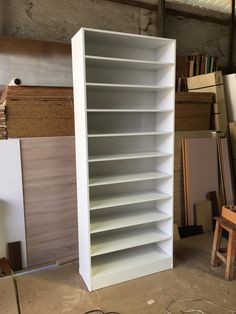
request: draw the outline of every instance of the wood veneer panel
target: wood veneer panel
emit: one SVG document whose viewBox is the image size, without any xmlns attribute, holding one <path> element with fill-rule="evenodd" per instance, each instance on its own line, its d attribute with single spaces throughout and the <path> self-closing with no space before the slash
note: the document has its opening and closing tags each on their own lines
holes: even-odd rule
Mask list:
<svg viewBox="0 0 236 314">
<path fill-rule="evenodd" d="M 78 256 L 77 249 L 77 238 L 76 190 L 75 157 L 74 137 L 48 137 L 44 138 L 25 138 L 21 140 L 22 163 L 25 210 L 26 234 L 28 261 L 28 265 L 31 266 L 57 260 L 63 258 L 74 258 Z"/>
</svg>

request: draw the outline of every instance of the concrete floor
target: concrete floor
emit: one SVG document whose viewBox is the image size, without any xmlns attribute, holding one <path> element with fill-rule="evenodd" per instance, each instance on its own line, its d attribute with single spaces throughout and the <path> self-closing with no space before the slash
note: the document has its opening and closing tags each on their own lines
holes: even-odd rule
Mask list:
<svg viewBox="0 0 236 314">
<path fill-rule="evenodd" d="M 21 314 L 45 314 L 50 313 L 82 314 L 86 311 L 93 309 L 100 309 L 105 312 L 112 311 L 122 314 L 190 313 L 224 314 L 231 313 L 236 313 L 236 280 L 228 282 L 223 279 L 224 267 L 212 268 L 209 263 L 212 240 L 212 235 L 200 235 L 175 242 L 175 268 L 170 270 L 92 292 L 87 292 L 78 274 L 78 265 L 73 263 L 61 266 L 56 269 L 16 277 Z M 18 314 L 14 286 L 11 278 L 0 279 L 0 314 Z M 165 310 L 172 300 L 174 302 Z M 210 301 L 206 303 L 203 299 Z"/>
</svg>

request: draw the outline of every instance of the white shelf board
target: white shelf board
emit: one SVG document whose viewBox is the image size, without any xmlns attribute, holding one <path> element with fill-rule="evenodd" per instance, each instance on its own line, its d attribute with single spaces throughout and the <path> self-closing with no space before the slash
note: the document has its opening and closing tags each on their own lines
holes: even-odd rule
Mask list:
<svg viewBox="0 0 236 314">
<path fill-rule="evenodd" d="M 90 201 L 90 210 L 95 210 L 105 208 L 121 206 L 125 205 L 142 203 L 151 201 L 155 201 L 170 198 L 171 196 L 165 193 L 154 191 L 149 191 L 145 192 L 133 193 L 128 193 L 117 195 L 118 196 L 98 198 Z"/>
<path fill-rule="evenodd" d="M 92 258 L 92 285 L 93 289 L 97 289 L 117 283 L 126 281 L 135 278 L 147 275 L 168 269 L 172 267 L 172 258 L 161 251 L 159 251 L 153 246 L 145 246 L 126 250 L 104 255 Z"/>
<path fill-rule="evenodd" d="M 93 177 L 89 179 L 89 186 L 98 186 L 105 185 L 122 183 L 129 182 L 145 181 L 150 180 L 160 179 L 167 178 L 171 177 L 171 175 L 165 173 L 159 172 L 151 171 L 149 172 L 145 172 L 130 174 L 107 176 Z"/>
<path fill-rule="evenodd" d="M 87 109 L 87 112 L 95 112 L 102 113 L 106 112 L 117 113 L 121 112 L 122 113 L 140 113 L 156 113 L 173 112 L 173 109 Z"/>
<path fill-rule="evenodd" d="M 105 68 L 106 67 L 121 68 L 126 69 L 147 70 L 156 70 L 161 68 L 170 66 L 174 66 L 174 63 L 160 62 L 155 61 L 139 60 L 133 59 L 117 58 L 107 57 L 97 56 L 87 55 L 85 56 L 86 60 L 86 65 L 89 66 L 100 66 Z"/>
<path fill-rule="evenodd" d="M 148 85 L 144 85 L 126 84 L 113 84 L 101 83 L 97 83 L 87 82 L 86 85 L 88 88 L 101 89 L 113 89 L 128 90 L 126 89 L 134 90 L 151 91 L 164 90 L 168 89 L 172 89 L 175 87 L 171 85 L 169 86 L 164 86 Z"/>
<path fill-rule="evenodd" d="M 144 224 L 166 220 L 171 217 L 155 209 L 146 209 L 140 210 L 131 210 L 115 214 L 112 212 L 109 214 L 103 215 L 96 217 L 91 217 L 90 233 L 92 234 L 122 228 L 133 226 L 136 226 Z"/>
<path fill-rule="evenodd" d="M 173 132 L 155 131 L 149 131 L 145 132 L 134 132 L 116 133 L 98 133 L 88 134 L 88 137 L 114 137 L 131 136 L 140 136 L 157 135 L 168 135 L 173 134 Z"/>
<path fill-rule="evenodd" d="M 136 153 L 117 154 L 104 155 L 92 156 L 89 157 L 89 162 L 97 162 L 110 161 L 121 160 L 134 159 L 151 158 L 168 157 L 172 156 L 172 154 L 163 152 L 138 152 Z"/>
<path fill-rule="evenodd" d="M 157 228 L 148 226 L 150 227 L 139 229 L 132 230 L 123 230 L 120 232 L 112 233 L 108 236 L 107 234 L 101 235 L 97 237 L 91 239 L 91 255 L 92 257 L 117 251 L 130 248 L 144 245 L 152 243 L 160 242 L 165 240 L 170 239 L 170 236 L 164 233 L 159 231 Z"/>
</svg>

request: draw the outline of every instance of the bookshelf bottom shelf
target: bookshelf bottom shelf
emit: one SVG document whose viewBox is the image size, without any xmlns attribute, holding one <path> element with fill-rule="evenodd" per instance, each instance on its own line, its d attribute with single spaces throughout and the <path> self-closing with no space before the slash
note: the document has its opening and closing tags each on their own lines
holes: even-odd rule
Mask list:
<svg viewBox="0 0 236 314">
<path fill-rule="evenodd" d="M 101 288 L 129 280 L 148 275 L 165 270 L 172 268 L 172 258 L 159 249 L 154 245 L 146 246 L 109 254 L 107 254 L 97 257 L 92 258 L 92 290 Z"/>
</svg>

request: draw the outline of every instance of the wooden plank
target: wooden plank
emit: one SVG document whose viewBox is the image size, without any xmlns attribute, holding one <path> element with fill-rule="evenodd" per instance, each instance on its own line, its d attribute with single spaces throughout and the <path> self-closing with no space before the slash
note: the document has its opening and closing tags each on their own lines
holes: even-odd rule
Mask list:
<svg viewBox="0 0 236 314">
<path fill-rule="evenodd" d="M 7 100 L 6 113 L 7 111 L 7 118 L 10 119 L 41 119 L 47 118 L 48 119 L 55 119 L 60 118 L 69 119 L 67 118 L 74 119 L 73 110 L 73 104 L 72 100 L 65 101 L 60 99 L 56 100 L 30 100 L 24 99 L 26 100 Z"/>
<path fill-rule="evenodd" d="M 8 138 L 16 138 L 35 137 L 39 137 L 62 136 L 69 136 L 74 135 L 74 119 L 46 119 L 48 118 L 40 119 L 10 119 L 10 117 L 7 121 L 8 134 Z"/>
<path fill-rule="evenodd" d="M 17 271 L 22 270 L 22 261 L 21 246 L 21 242 L 19 241 L 15 242 L 8 243 L 8 261 L 13 271 Z"/>
<path fill-rule="evenodd" d="M 218 172 L 218 167 L 217 148 L 216 139 L 199 138 L 197 139 L 185 139 L 185 168 L 184 168 L 186 179 L 186 185 L 185 187 L 187 195 L 186 194 L 187 199 L 188 223 L 190 225 L 194 224 L 196 220 L 194 213 L 194 209 L 198 200 L 203 200 L 210 191 L 219 191 Z"/>
<path fill-rule="evenodd" d="M 225 99 L 224 90 L 222 73 L 221 71 L 218 71 L 211 73 L 188 78 L 187 81 L 189 92 L 215 93 L 215 100 L 218 106 L 218 108 L 220 115 L 216 116 L 217 120 L 215 124 L 216 130 L 219 131 L 224 132 L 226 135 L 228 131 L 227 116 Z"/>
<path fill-rule="evenodd" d="M 78 256 L 77 247 L 77 234 L 76 195 L 75 160 L 75 152 L 74 137 L 46 137 L 44 138 L 29 138 L 21 139 L 23 181 L 25 204 L 25 214 L 28 264 L 31 266 L 54 261 L 61 258 L 68 258 L 73 259 Z"/>
<path fill-rule="evenodd" d="M 176 103 L 180 102 L 180 103 L 184 102 L 191 103 L 191 102 L 198 103 L 211 103 L 215 101 L 215 97 L 213 93 L 207 93 L 197 92 L 194 94 L 192 94 L 188 92 L 178 92 L 176 93 L 175 94 L 175 101 Z"/>
<path fill-rule="evenodd" d="M 203 200 L 201 201 L 197 201 L 196 204 L 196 211 L 197 225 L 202 225 L 204 234 L 205 233 L 212 232 L 212 206 L 211 201 L 207 200 Z"/>
<path fill-rule="evenodd" d="M 20 152 L 20 146 L 18 138 L 13 140 L 1 140 L 0 143 L 0 204 L 0 257 L 7 257 L 7 243 L 11 242 L 20 241 L 22 246 L 23 267 L 27 267 L 26 248 L 25 230 L 24 213 L 24 204 L 22 182 L 21 157 Z"/>
</svg>

